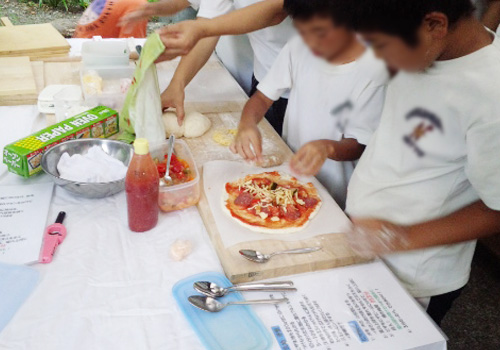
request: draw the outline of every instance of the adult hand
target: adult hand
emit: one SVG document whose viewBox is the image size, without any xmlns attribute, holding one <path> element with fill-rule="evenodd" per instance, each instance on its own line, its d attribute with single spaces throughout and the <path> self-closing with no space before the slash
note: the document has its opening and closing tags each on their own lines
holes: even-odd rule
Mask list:
<svg viewBox="0 0 500 350">
<path fill-rule="evenodd" d="M 303 145 L 299 150 L 292 158 L 290 162 L 290 166 L 295 173 L 306 176 L 313 176 L 318 174 L 321 168 L 330 155 L 334 152 L 332 141 L 328 140 L 316 140 Z"/>
<path fill-rule="evenodd" d="M 167 88 L 161 95 L 162 106 L 163 110 L 170 108 L 175 108 L 175 112 L 177 116 L 178 125 L 182 125 L 185 115 L 184 107 L 184 103 L 185 95 L 183 86 L 182 85 L 171 82 Z"/>
<path fill-rule="evenodd" d="M 237 134 L 234 141 L 230 146 L 230 149 L 233 153 L 238 154 L 244 159 L 248 161 L 253 161 L 262 162 L 262 137 L 257 125 L 253 123 L 245 124 L 240 124 Z"/>
<path fill-rule="evenodd" d="M 351 247 L 359 256 L 366 258 L 374 258 L 374 257 L 408 249 L 410 245 L 409 240 L 409 230 L 406 226 L 397 225 L 387 221 L 375 219 L 353 219 L 353 224 L 350 230 L 346 236 Z"/>
<path fill-rule="evenodd" d="M 162 41 L 166 48 L 163 55 L 168 59 L 170 59 L 188 54 L 198 41 L 203 38 L 202 20 L 191 20 L 185 21 L 176 24 L 165 26 L 157 31 Z M 159 60 L 166 60 L 161 57 Z"/>
</svg>

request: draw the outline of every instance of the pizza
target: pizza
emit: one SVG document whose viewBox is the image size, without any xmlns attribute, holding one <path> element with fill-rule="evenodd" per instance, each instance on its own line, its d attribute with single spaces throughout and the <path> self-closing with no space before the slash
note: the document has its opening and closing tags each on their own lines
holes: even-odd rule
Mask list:
<svg viewBox="0 0 500 350">
<path fill-rule="evenodd" d="M 247 176 L 234 182 L 225 183 L 225 195 L 223 203 L 225 211 L 242 225 L 254 231 L 272 233 L 286 233 L 298 231 L 305 227 L 318 211 L 322 203 L 316 189 L 312 183 L 303 184 L 295 178 L 287 174 L 274 171 Z"/>
</svg>

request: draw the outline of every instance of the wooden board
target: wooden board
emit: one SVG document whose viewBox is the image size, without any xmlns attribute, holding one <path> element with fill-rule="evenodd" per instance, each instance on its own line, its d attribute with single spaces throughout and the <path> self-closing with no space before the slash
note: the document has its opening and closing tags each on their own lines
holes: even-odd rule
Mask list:
<svg viewBox="0 0 500 350">
<path fill-rule="evenodd" d="M 69 52 L 70 46 L 64 38 L 49 22 L 45 24 L 40 24 L 13 26 L 8 26 L 0 27 L 0 56 L 20 56 L 41 57 L 58 56 L 65 55 Z"/>
<path fill-rule="evenodd" d="M 29 57 L 0 57 L 0 105 L 8 105 L 23 104 L 33 104 L 37 102 L 38 93 L 35 79 Z"/>
<path fill-rule="evenodd" d="M 1 17 L 0 20 L 1 25 L 6 26 L 13 26 L 13 25 L 9 18 L 7 17 Z"/>
<path fill-rule="evenodd" d="M 234 283 L 244 282 L 327 269 L 362 262 L 351 250 L 342 234 L 335 233 L 317 236 L 313 238 L 299 241 L 282 241 L 272 236 L 265 240 L 242 243 L 226 248 L 222 241 L 206 197 L 202 190 L 202 197 L 197 207 L 202 217 L 206 228 L 219 257 L 225 272 L 229 279 Z M 212 128 L 208 133 L 198 139 L 186 139 L 200 169 L 205 162 L 217 159 L 243 161 L 237 156 L 232 154 L 226 147 L 217 144 L 211 139 L 215 130 L 233 128 L 238 124 L 240 113 L 218 113 L 206 115 L 212 120 Z M 300 255 L 284 255 L 272 260 L 265 264 L 252 263 L 242 258 L 239 253 L 239 249 L 255 249 L 266 253 L 283 250 L 316 246 L 323 246 L 323 250 L 312 254 Z M 265 119 L 259 126 L 263 136 L 263 148 L 266 155 L 276 154 L 282 157 L 285 161 L 290 159 L 292 152 L 285 143 Z"/>
</svg>

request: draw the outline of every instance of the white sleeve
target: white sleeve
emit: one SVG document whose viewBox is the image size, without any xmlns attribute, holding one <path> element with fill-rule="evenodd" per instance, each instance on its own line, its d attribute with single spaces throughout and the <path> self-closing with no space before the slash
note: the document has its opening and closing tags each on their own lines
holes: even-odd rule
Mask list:
<svg viewBox="0 0 500 350">
<path fill-rule="evenodd" d="M 196 17 L 201 17 L 210 19 L 216 17 L 229 13 L 233 10 L 233 0 L 194 0 L 199 2 L 199 9 Z"/>
<path fill-rule="evenodd" d="M 500 119 L 479 123 L 474 123 L 467 132 L 466 136 L 467 150 L 467 164 L 465 170 L 469 180 L 483 202 L 490 208 L 494 210 L 500 210 L 500 158 L 498 154 L 500 147 Z"/>
<path fill-rule="evenodd" d="M 289 42 L 283 48 L 274 62 L 272 66 L 264 78 L 256 88 L 268 98 L 274 101 L 278 100 L 282 95 L 292 87 L 292 55 Z"/>
<path fill-rule="evenodd" d="M 200 1 L 202 0 L 188 0 L 189 3 L 191 7 L 195 10 L 199 10 L 200 5 Z"/>
<path fill-rule="evenodd" d="M 369 84 L 361 93 L 353 103 L 352 113 L 351 113 L 345 128 L 344 135 L 345 138 L 355 138 L 360 144 L 367 145 L 379 124 L 384 104 L 386 88 L 385 84 L 376 86 L 372 86 Z"/>
</svg>

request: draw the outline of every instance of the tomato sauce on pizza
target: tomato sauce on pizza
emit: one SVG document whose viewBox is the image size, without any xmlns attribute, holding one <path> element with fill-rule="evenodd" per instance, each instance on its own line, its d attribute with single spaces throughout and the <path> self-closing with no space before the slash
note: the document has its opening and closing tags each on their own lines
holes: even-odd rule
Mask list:
<svg viewBox="0 0 500 350">
<path fill-rule="evenodd" d="M 225 205 L 231 216 L 241 223 L 254 229 L 260 229 L 296 231 L 304 227 L 316 213 L 321 205 L 321 199 L 312 183 L 303 184 L 290 175 L 274 171 L 247 176 L 234 182 L 226 183 L 225 188 L 227 195 Z"/>
</svg>

